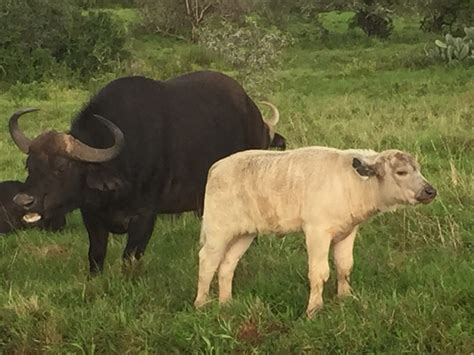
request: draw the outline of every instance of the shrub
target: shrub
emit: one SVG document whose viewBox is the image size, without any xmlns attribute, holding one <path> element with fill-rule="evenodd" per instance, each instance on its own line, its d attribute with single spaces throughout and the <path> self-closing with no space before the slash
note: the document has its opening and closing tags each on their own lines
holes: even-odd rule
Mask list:
<svg viewBox="0 0 474 355">
<path fill-rule="evenodd" d="M 354 17 L 350 20 L 349 27 L 351 28 L 358 27 L 362 29 L 367 35 L 371 37 L 388 38 L 391 34 L 393 30 L 393 21 L 391 15 L 392 11 L 381 2 L 374 0 L 362 0 L 356 4 Z"/>
<path fill-rule="evenodd" d="M 418 0 L 417 3 L 423 18 L 421 22 L 421 29 L 426 32 L 440 32 L 445 31 L 455 35 L 462 35 L 463 31 L 463 27 L 474 25 L 474 1 L 470 0 Z"/>
<path fill-rule="evenodd" d="M 264 86 L 268 89 L 273 77 L 272 70 L 280 61 L 282 49 L 291 44 L 293 40 L 289 35 L 274 27 L 270 28 L 266 28 L 259 25 L 257 16 L 246 17 L 242 26 L 237 26 L 227 21 L 222 21 L 217 25 L 206 27 L 200 30 L 198 40 L 201 45 L 211 51 L 217 54 L 238 71 L 238 79 L 245 85 L 248 90 L 253 91 Z"/>
<path fill-rule="evenodd" d="M 90 8 L 98 8 L 125 7 L 133 7 L 134 3 L 134 0 L 76 0 L 79 5 L 83 8 L 89 9 Z"/>
<path fill-rule="evenodd" d="M 216 16 L 233 21 L 238 21 L 249 11 L 249 0 L 178 0 L 135 0 L 143 19 L 143 25 L 146 31 L 196 40 L 198 29 L 203 26 L 208 18 Z"/>
<path fill-rule="evenodd" d="M 41 79 L 44 72 L 50 70 L 56 62 L 55 55 L 63 51 L 67 33 L 71 32 L 74 14 L 71 2 L 65 1 L 49 1 L 45 3 L 39 0 L 24 2 L 12 0 L 5 0 L 0 3 L 0 22 L 2 26 L 0 33 L 0 78 L 25 82 Z"/>
<path fill-rule="evenodd" d="M 63 60 L 70 69 L 84 77 L 88 77 L 94 73 L 111 70 L 118 63 L 123 60 L 128 56 L 128 52 L 124 50 L 125 40 L 125 35 L 123 27 L 116 24 L 108 13 L 99 11 L 94 11 L 78 17 L 74 24 L 71 38 L 65 52 L 58 56 L 58 60 Z"/>
<path fill-rule="evenodd" d="M 30 82 L 36 80 L 41 80 L 46 76 L 55 76 L 58 71 L 78 72 L 83 78 L 89 77 L 98 71 L 110 68 L 112 63 L 125 57 L 126 53 L 123 49 L 124 41 L 124 36 L 119 26 L 113 22 L 109 14 L 96 12 L 87 12 L 83 14 L 77 4 L 71 0 L 30 0 L 26 1 L 4 0 L 0 2 L 0 22 L 2 26 L 0 33 L 0 79 L 8 81 Z"/>
<path fill-rule="evenodd" d="M 136 4 L 142 17 L 142 23 L 145 30 L 151 33 L 159 33 L 169 35 L 185 37 L 189 35 L 191 30 L 190 25 L 186 18 L 186 14 L 184 4 L 182 1 L 170 0 L 136 0 Z"/>
</svg>

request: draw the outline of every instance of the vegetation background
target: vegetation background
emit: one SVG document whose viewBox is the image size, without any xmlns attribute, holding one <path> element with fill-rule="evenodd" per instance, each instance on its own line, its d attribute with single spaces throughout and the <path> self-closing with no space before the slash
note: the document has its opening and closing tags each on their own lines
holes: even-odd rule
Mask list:
<svg viewBox="0 0 474 355">
<path fill-rule="evenodd" d="M 77 211 L 69 215 L 67 228 L 59 234 L 28 229 L 0 238 L 0 354 L 182 353 L 442 353 L 468 354 L 474 352 L 474 177 L 474 52 L 468 27 L 473 26 L 474 4 L 473 0 L 358 0 L 350 1 L 264 0 L 207 1 L 203 0 L 4 0 L 0 1 L 0 179 L 25 179 L 24 157 L 8 137 L 8 118 L 17 109 L 34 106 L 43 109 L 20 123 L 31 137 L 46 129 L 67 130 L 72 117 L 95 91 L 117 76 L 135 74 L 161 79 L 200 69 L 220 70 L 238 79 L 255 99 L 266 98 L 277 104 L 282 116 L 279 131 L 287 137 L 290 148 L 308 145 L 327 145 L 341 148 L 404 149 L 417 155 L 425 175 L 440 191 L 433 204 L 378 216 L 362 227 L 355 247 L 354 298 L 336 301 L 333 275 L 325 290 L 326 307 L 311 321 L 305 320 L 304 311 L 308 295 L 306 254 L 301 234 L 292 234 L 282 238 L 262 237 L 243 258 L 236 272 L 234 302 L 223 308 L 214 303 L 201 312 L 192 308 L 196 287 L 199 220 L 191 214 L 160 217 L 143 261 L 133 269 L 122 270 L 121 258 L 124 236 L 111 237 L 104 275 L 91 279 L 87 276 L 87 236 Z"/>
</svg>

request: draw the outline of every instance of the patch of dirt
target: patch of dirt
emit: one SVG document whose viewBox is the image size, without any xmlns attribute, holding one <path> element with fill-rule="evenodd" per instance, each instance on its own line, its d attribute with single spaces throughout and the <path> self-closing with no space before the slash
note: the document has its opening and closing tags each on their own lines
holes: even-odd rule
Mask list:
<svg viewBox="0 0 474 355">
<path fill-rule="evenodd" d="M 237 333 L 237 339 L 242 342 L 255 346 L 263 342 L 263 336 L 258 329 L 257 325 L 250 320 L 248 320 L 241 324 Z"/>
<path fill-rule="evenodd" d="M 70 252 L 68 248 L 62 245 L 54 244 L 47 245 L 43 245 L 39 246 L 27 245 L 25 247 L 25 252 L 29 254 L 34 256 L 43 258 L 50 257 L 54 257 L 69 256 Z"/>
</svg>

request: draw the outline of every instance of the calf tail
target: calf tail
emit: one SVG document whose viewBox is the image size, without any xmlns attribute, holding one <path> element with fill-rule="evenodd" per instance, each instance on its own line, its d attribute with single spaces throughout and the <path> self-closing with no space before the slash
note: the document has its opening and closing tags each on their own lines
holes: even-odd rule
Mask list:
<svg viewBox="0 0 474 355">
<path fill-rule="evenodd" d="M 199 243 L 201 247 L 205 244 L 206 240 L 206 235 L 203 227 L 202 226 L 200 235 L 200 239 Z"/>
</svg>

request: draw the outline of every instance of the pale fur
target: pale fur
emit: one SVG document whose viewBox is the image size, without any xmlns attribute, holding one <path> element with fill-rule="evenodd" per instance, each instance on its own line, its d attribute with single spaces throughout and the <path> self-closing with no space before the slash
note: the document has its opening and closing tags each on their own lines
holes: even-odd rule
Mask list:
<svg viewBox="0 0 474 355">
<path fill-rule="evenodd" d="M 354 157 L 370 164 L 379 163 L 389 165 L 394 155 L 402 152 L 393 150 L 380 153 L 369 150 L 341 150 L 325 147 L 308 147 L 281 152 L 253 150 L 237 153 L 214 164 L 210 169 L 207 182 L 200 242 L 201 242 L 198 294 L 195 303 L 197 307 L 207 302 L 210 282 L 215 271 L 219 268 L 219 301 L 224 302 L 231 298 L 232 279 L 236 265 L 256 235 L 268 233 L 284 234 L 290 232 L 304 231 L 308 250 L 311 292 L 307 312 L 309 317 L 323 304 L 322 297 L 323 284 L 329 277 L 328 254 L 330 245 L 334 244 L 334 256 L 338 277 L 338 295 L 350 294 L 349 277 L 352 266 L 352 249 L 358 225 L 379 211 L 384 211 L 400 204 L 414 203 L 415 190 L 409 192 L 400 190 L 389 176 L 382 178 L 378 176 L 362 177 L 351 167 Z M 417 171 L 416 185 L 427 182 Z"/>
</svg>

